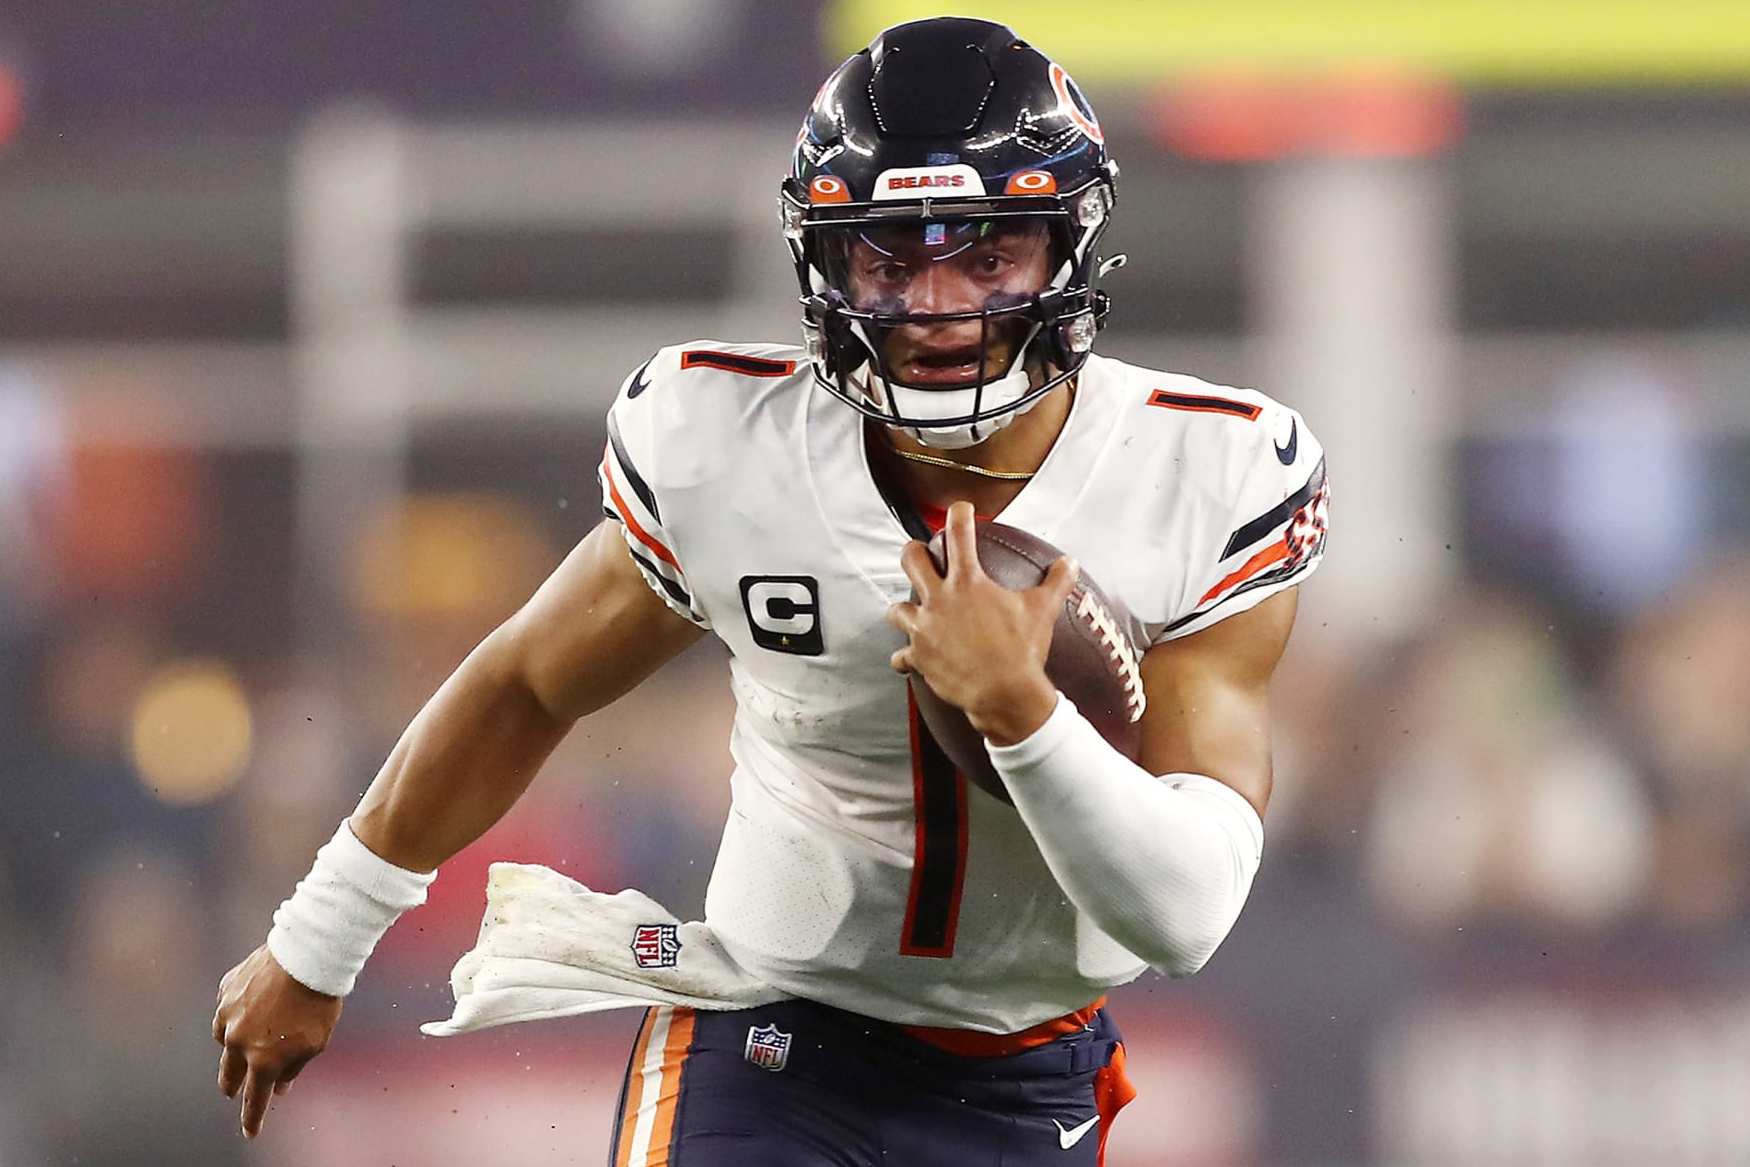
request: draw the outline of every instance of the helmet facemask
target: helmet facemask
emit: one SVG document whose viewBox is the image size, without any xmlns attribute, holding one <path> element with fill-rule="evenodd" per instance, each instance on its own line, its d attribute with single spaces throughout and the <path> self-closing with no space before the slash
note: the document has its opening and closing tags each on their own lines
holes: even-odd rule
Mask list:
<svg viewBox="0 0 1750 1167">
<path fill-rule="evenodd" d="M 908 434 L 925 446 L 949 449 L 977 445 L 1080 370 L 1104 311 L 1104 297 L 1093 292 L 1094 245 L 1105 227 L 1111 186 L 1096 182 L 1073 198 L 976 199 L 961 206 L 926 204 L 903 216 L 893 207 L 794 208 L 785 223 L 806 282 L 804 325 L 819 384 L 860 411 Z"/>
<path fill-rule="evenodd" d="M 781 197 L 784 231 L 798 278 L 804 331 L 818 385 L 866 415 L 936 447 L 964 447 L 984 439 L 1081 370 L 1107 308 L 1096 249 L 1113 205 L 1118 172 L 1092 107 L 1065 70 L 1000 23 L 963 17 L 936 17 L 893 26 L 843 62 L 823 83 L 797 134 Z M 1042 229 L 1049 242 L 1049 262 L 1031 268 L 1031 280 L 983 285 L 955 279 L 931 290 L 931 274 L 946 271 L 992 242 L 1036 237 Z M 910 266 L 915 286 L 871 287 L 868 266 L 881 249 Z"/>
<path fill-rule="evenodd" d="M 1031 308 L 1035 298 L 1060 276 L 1066 244 L 1054 222 L 1038 215 L 1010 218 L 882 225 L 868 223 L 822 229 L 816 236 L 821 267 L 842 328 L 856 344 L 850 351 L 863 359 L 843 374 L 855 390 L 891 417 L 931 421 L 932 426 L 904 426 L 923 445 L 957 449 L 981 441 L 1020 411 L 1014 407 L 1047 371 L 1033 344 L 1041 326 Z"/>
</svg>

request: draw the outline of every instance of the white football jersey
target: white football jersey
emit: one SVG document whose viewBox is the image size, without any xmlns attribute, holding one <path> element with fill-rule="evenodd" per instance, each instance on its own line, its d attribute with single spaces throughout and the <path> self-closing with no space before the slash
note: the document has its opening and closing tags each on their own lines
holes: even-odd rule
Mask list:
<svg viewBox="0 0 1750 1167">
<path fill-rule="evenodd" d="M 960 777 L 916 724 L 906 681 L 888 666 L 903 640 L 884 614 L 911 591 L 899 563 L 908 535 L 873 484 L 866 458 L 862 416 L 816 387 L 805 355 L 798 347 L 701 341 L 663 350 L 628 378 L 612 408 L 601 475 L 604 503 L 649 582 L 678 613 L 713 632 L 730 648 L 734 697 L 732 807 L 707 894 L 706 921 L 742 966 L 793 995 L 897 1023 L 1010 1033 L 1076 1010 L 1146 967 L 1068 902 L 1015 811 Z M 1202 629 L 1302 580 L 1318 562 L 1324 547 L 1326 492 L 1322 450 L 1297 414 L 1264 395 L 1090 356 L 1063 431 L 1039 471 L 999 517 L 1060 547 L 1131 614 L 1130 634 L 1140 649 Z"/>
</svg>

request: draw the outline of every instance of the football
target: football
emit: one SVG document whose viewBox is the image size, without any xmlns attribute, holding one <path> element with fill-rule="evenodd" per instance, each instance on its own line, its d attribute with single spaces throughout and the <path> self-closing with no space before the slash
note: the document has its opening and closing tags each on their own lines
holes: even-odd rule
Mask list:
<svg viewBox="0 0 1750 1167">
<path fill-rule="evenodd" d="M 1047 675 L 1112 746 L 1134 761 L 1138 751 L 1144 700 L 1138 654 L 1128 635 L 1129 612 L 1105 594 L 1084 570 L 1057 616 L 1045 668 Z M 1005 803 L 1013 804 L 986 752 L 983 738 L 960 709 L 937 696 L 920 676 L 912 674 L 909 680 L 922 721 L 945 754 L 971 782 Z M 985 573 L 1002 586 L 1018 590 L 1038 585 L 1062 552 L 1044 540 L 1010 525 L 980 521 L 976 526 L 978 560 Z M 947 574 L 946 535 L 939 532 L 927 546 L 938 573 Z"/>
</svg>

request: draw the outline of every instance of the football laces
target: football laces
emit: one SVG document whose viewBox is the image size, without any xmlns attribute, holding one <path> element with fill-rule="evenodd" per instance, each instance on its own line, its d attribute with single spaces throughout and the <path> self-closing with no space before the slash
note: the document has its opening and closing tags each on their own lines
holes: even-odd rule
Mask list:
<svg viewBox="0 0 1750 1167">
<path fill-rule="evenodd" d="M 1083 589 L 1081 599 L 1076 609 L 1077 616 L 1085 620 L 1105 649 L 1109 658 L 1118 669 L 1125 695 L 1129 721 L 1133 723 L 1140 719 L 1146 706 L 1139 661 L 1133 645 L 1105 605 L 1100 602 L 1091 591 Z"/>
</svg>

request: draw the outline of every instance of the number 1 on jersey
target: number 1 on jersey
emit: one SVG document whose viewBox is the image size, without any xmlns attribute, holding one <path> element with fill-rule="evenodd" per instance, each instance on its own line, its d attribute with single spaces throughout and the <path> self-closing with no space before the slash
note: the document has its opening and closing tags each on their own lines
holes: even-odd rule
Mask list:
<svg viewBox="0 0 1750 1167">
<path fill-rule="evenodd" d="M 941 958 L 952 956 L 966 870 L 967 844 L 967 782 L 926 728 L 908 688 L 908 717 L 912 759 L 916 827 L 913 871 L 900 945 L 901 955 Z"/>
</svg>

